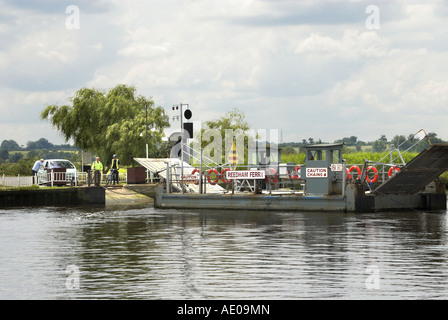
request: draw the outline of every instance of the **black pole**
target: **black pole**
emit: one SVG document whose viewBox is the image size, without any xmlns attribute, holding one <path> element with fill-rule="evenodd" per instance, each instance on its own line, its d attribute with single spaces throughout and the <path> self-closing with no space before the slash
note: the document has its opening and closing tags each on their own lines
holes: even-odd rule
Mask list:
<svg viewBox="0 0 448 320">
<path fill-rule="evenodd" d="M 144 100 L 145 102 L 146 118 L 145 128 L 146 130 L 146 158 L 148 158 L 148 130 L 147 132 L 148 128 L 148 110 L 146 100 Z"/>
</svg>

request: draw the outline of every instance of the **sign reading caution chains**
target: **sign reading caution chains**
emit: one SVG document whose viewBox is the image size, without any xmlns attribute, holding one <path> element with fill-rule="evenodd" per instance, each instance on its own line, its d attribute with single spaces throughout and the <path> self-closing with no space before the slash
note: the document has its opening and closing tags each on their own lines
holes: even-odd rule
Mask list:
<svg viewBox="0 0 448 320">
<path fill-rule="evenodd" d="M 327 178 L 328 176 L 328 168 L 306 168 L 306 178 Z"/>
</svg>

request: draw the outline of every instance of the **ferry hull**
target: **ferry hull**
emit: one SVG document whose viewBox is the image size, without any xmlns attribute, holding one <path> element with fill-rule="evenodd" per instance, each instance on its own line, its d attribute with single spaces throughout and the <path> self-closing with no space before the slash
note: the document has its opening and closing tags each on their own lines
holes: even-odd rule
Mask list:
<svg viewBox="0 0 448 320">
<path fill-rule="evenodd" d="M 261 210 L 284 211 L 327 211 L 360 213 L 390 210 L 447 210 L 446 197 L 445 193 L 420 193 L 401 195 L 375 195 L 373 194 L 367 195 L 356 187 L 347 187 L 345 195 L 333 196 L 286 194 L 200 194 L 164 193 L 161 186 L 156 192 L 155 207 L 159 208 L 174 209 L 198 209 Z"/>
</svg>

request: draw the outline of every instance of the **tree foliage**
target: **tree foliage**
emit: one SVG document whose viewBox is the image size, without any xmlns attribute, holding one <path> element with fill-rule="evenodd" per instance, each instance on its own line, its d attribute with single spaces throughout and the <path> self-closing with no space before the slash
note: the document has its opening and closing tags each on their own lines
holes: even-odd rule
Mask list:
<svg viewBox="0 0 448 320">
<path fill-rule="evenodd" d="M 21 148 L 17 143 L 16 141 L 12 140 L 3 140 L 0 146 L 0 150 L 1 149 L 9 151 L 17 151 L 21 150 Z"/>
<path fill-rule="evenodd" d="M 73 140 L 74 144 L 82 150 L 89 150 L 99 156 L 105 166 L 109 167 L 113 154 L 117 154 L 122 164 L 131 164 L 134 157 L 146 157 L 146 151 L 146 111 L 147 109 L 148 139 L 148 146 L 149 154 L 155 154 L 163 135 L 163 129 L 169 125 L 168 120 L 165 115 L 163 108 L 154 106 L 153 100 L 136 94 L 136 90 L 134 86 L 118 85 L 106 92 L 88 88 L 83 88 L 77 91 L 73 97 L 69 99 L 73 105 L 49 105 L 41 112 L 41 118 L 50 121 L 53 126 L 57 128 L 66 141 Z"/>
<path fill-rule="evenodd" d="M 211 121 L 206 121 L 206 127 L 210 129 L 216 129 L 220 130 L 224 137 L 226 128 L 227 129 L 237 130 L 240 129 L 244 132 L 246 132 L 251 128 L 245 118 L 245 114 L 236 108 L 235 108 L 229 111 L 223 116 L 218 119 Z"/>
<path fill-rule="evenodd" d="M 237 108 L 235 108 L 230 111 L 226 112 L 226 114 L 215 120 L 208 121 L 205 123 L 205 127 L 201 128 L 201 139 L 200 144 L 205 150 L 215 142 L 215 138 L 221 139 L 221 147 L 211 152 L 217 152 L 222 154 L 222 163 L 226 163 L 227 155 L 231 148 L 234 136 L 228 136 L 229 131 L 235 135 L 240 137 L 246 137 L 250 128 L 249 123 L 246 121 L 245 114 Z M 245 138 L 244 150 L 237 150 L 241 156 L 243 152 L 246 160 L 247 158 L 247 139 Z M 215 132 L 216 134 L 210 135 L 206 133 Z M 237 147 L 238 149 L 239 143 Z"/>
<path fill-rule="evenodd" d="M 40 138 L 39 140 L 35 141 L 28 141 L 27 144 L 27 150 L 44 149 L 51 149 L 55 146 L 54 145 L 44 138 Z"/>
</svg>

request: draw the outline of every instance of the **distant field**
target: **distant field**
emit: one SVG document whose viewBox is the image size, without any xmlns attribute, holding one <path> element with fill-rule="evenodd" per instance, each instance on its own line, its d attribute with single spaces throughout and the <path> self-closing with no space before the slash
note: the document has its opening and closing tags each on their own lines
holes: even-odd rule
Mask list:
<svg viewBox="0 0 448 320">
<path fill-rule="evenodd" d="M 379 153 L 377 152 L 363 151 L 359 152 L 354 151 L 354 152 L 343 153 L 343 159 L 346 159 L 347 164 L 363 164 L 365 159 L 373 161 L 379 161 L 384 158 L 385 163 L 390 161 L 389 155 L 388 157 L 389 152 L 383 152 Z M 305 164 L 305 153 L 298 153 L 294 154 L 281 155 L 282 162 L 293 162 L 296 164 Z M 406 163 L 413 159 L 418 153 L 407 152 L 402 155 L 404 160 Z M 393 155 L 394 162 L 400 162 L 399 155 L 395 152 Z M 366 150 L 370 150 L 369 148 Z"/>
<path fill-rule="evenodd" d="M 372 146 L 368 145 L 364 146 L 361 146 L 361 152 L 367 152 L 371 150 Z M 346 146 L 344 147 L 350 150 L 356 151 L 356 146 Z"/>
<path fill-rule="evenodd" d="M 27 151 L 22 151 L 23 150 L 19 151 L 10 151 L 7 153 L 11 154 L 20 153 L 18 154 L 23 154 L 24 158 L 31 151 L 25 150 Z M 79 151 L 74 150 L 51 150 L 48 152 L 60 152 L 71 153 L 75 153 Z M 41 150 L 36 150 L 38 154 Z"/>
</svg>

